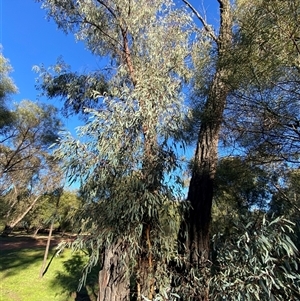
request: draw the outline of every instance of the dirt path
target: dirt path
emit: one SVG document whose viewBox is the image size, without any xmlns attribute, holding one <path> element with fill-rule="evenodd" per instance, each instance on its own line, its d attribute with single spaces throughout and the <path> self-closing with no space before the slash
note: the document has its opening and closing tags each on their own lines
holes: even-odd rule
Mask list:
<svg viewBox="0 0 300 301">
<path fill-rule="evenodd" d="M 0 238 L 0 251 L 7 250 L 22 249 L 29 248 L 41 248 L 46 246 L 47 241 L 47 237 L 37 237 L 35 238 L 26 236 L 22 237 L 16 237 Z M 58 243 L 63 239 L 55 237 L 51 240 L 51 247 L 58 245 Z"/>
</svg>

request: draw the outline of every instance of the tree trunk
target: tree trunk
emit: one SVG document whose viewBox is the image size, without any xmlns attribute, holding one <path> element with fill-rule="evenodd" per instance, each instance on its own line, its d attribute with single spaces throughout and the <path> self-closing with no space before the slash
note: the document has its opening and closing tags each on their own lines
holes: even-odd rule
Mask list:
<svg viewBox="0 0 300 301">
<path fill-rule="evenodd" d="M 46 267 L 48 256 L 50 246 L 52 235 L 54 224 L 54 220 L 52 220 L 50 227 L 49 233 L 48 235 L 47 242 L 44 255 L 43 263 L 40 271 L 39 278 L 42 278 L 43 276 L 46 272 Z"/>
<path fill-rule="evenodd" d="M 58 210 L 60 201 L 63 191 L 63 185 L 62 187 L 55 191 L 56 192 L 58 192 L 55 209 L 52 219 L 46 245 L 43 262 L 39 277 L 42 278 L 43 276 L 46 272 L 52 260 L 51 258 L 51 260 L 47 267 L 46 266 L 49 251 L 54 225 L 55 220 Z"/>
<path fill-rule="evenodd" d="M 41 228 L 41 227 L 38 226 L 36 229 L 34 229 L 33 237 L 36 237 L 38 233 Z"/>
<path fill-rule="evenodd" d="M 155 264 L 152 253 L 151 232 L 151 224 L 144 224 L 143 229 L 143 251 L 140 255 L 138 260 L 139 260 L 137 269 L 136 282 L 136 301 L 143 301 L 145 296 L 149 300 L 153 300 L 155 293 L 154 291 L 155 287 L 155 276 L 154 278 Z"/>
<path fill-rule="evenodd" d="M 20 214 L 20 215 L 15 218 L 10 222 L 6 224 L 4 229 L 1 235 L 2 236 L 7 236 L 12 232 L 14 228 L 19 222 L 23 220 L 23 219 L 28 213 L 35 205 L 40 198 L 40 196 L 39 196 L 35 198 L 26 209 L 25 211 Z"/>
<path fill-rule="evenodd" d="M 218 150 L 219 134 L 222 121 L 223 112 L 226 104 L 227 89 L 222 80 L 222 72 L 218 70 L 212 84 L 210 94 L 208 97 L 206 108 L 206 113 L 200 129 L 195 156 L 194 165 L 188 193 L 188 199 L 191 205 L 191 209 L 189 213 L 189 224 L 188 249 L 190 253 L 190 263 L 197 266 L 202 266 L 203 259 L 207 259 L 209 248 L 209 233 L 214 182 L 218 157 Z"/>
<path fill-rule="evenodd" d="M 232 19 L 230 11 L 230 0 L 217 0 L 220 4 L 220 32 L 215 41 L 217 45 L 218 57 L 215 74 L 211 83 L 208 93 L 198 138 L 188 196 L 188 200 L 191 206 L 185 221 L 186 227 L 182 226 L 181 232 L 185 231 L 187 236 L 184 242 L 189 266 L 197 270 L 201 273 L 203 268 L 207 267 L 209 253 L 211 212 L 213 196 L 214 181 L 218 159 L 218 150 L 219 136 L 227 97 L 230 90 L 227 81 L 230 74 L 230 69 L 226 66 L 225 55 L 232 45 Z M 209 289 L 208 284 L 204 284 L 204 288 L 199 288 L 199 290 L 192 299 L 197 300 L 205 301 L 209 300 Z M 214 38 L 214 32 L 210 35 Z M 206 30 L 211 30 L 208 26 Z"/>
<path fill-rule="evenodd" d="M 99 291 L 97 301 L 129 301 L 130 287 L 129 281 L 129 277 L 126 273 L 126 267 L 124 263 L 122 263 L 122 254 L 124 254 L 124 247 L 120 239 L 119 241 L 112 245 L 105 248 L 103 255 L 102 269 L 99 273 Z"/>
</svg>

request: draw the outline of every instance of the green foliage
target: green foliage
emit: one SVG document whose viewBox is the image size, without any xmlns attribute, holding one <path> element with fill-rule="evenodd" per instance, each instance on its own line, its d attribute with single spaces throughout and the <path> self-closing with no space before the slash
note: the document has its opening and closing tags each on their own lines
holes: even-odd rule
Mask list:
<svg viewBox="0 0 300 301">
<path fill-rule="evenodd" d="M 51 105 L 39 104 L 26 100 L 24 100 L 17 104 L 14 112 L 15 116 L 15 121 L 14 126 L 17 133 L 13 138 L 16 144 L 20 140 L 25 136 L 26 143 L 30 145 L 35 143 L 35 144 L 38 149 L 45 150 L 58 139 L 58 132 L 62 126 L 61 122 L 57 116 L 57 109 Z"/>
<path fill-rule="evenodd" d="M 180 269 L 174 275 L 174 285 L 171 291 L 176 295 L 180 295 L 183 300 L 194 300 L 193 296 L 201 294 L 205 288 L 209 287 L 209 300 L 299 300 L 300 295 L 299 252 L 293 241 L 295 224 L 283 217 L 269 218 L 265 213 L 258 211 L 252 211 L 233 219 L 230 215 L 228 223 L 231 227 L 229 232 L 221 232 L 213 235 L 211 242 L 211 249 L 209 259 L 198 270 L 188 266 L 185 274 Z"/>
<path fill-rule="evenodd" d="M 241 216 L 254 209 L 258 209 L 266 211 L 273 192 L 271 180 L 271 176 L 266 167 L 255 165 L 240 157 L 230 157 L 221 159 L 218 164 L 215 182 L 214 195 L 214 201 L 212 209 L 212 233 L 228 231 L 227 235 L 230 235 L 232 224 L 232 220 L 238 221 Z"/>
<path fill-rule="evenodd" d="M 5 213 L 5 221 L 14 225 L 22 219 L 24 214 L 33 207 L 38 200 L 46 193 L 56 189 L 61 183 L 62 177 L 58 161 L 54 159 L 49 150 L 49 146 L 58 139 L 58 132 L 61 128 L 61 123 L 57 116 L 57 111 L 53 106 L 36 104 L 30 101 L 25 100 L 15 105 L 15 109 L 11 113 L 14 118 L 9 128 L 1 135 L 2 143 L 0 147 L 0 189 L 1 201 L 4 202 L 7 209 Z"/>
<path fill-rule="evenodd" d="M 0 87 L 0 98 L 2 102 L 8 94 L 17 92 L 17 89 L 13 81 L 9 76 L 9 74 L 12 70 L 8 60 L 4 57 L 2 53 L 0 55 L 0 72 L 1 76 Z"/>
<path fill-rule="evenodd" d="M 239 223 L 234 226 L 232 234 L 228 237 L 220 235 L 215 235 L 213 239 L 213 249 L 215 260 L 213 267 L 213 274 L 210 280 L 210 289 L 213 300 L 298 300 L 300 296 L 300 278 L 298 270 L 298 251 L 290 237 L 293 231 L 294 224 L 282 217 L 270 220 L 263 215 L 254 213 L 252 215 L 244 216 Z"/>
<path fill-rule="evenodd" d="M 88 108 L 101 109 L 101 100 L 94 97 L 96 93 L 101 95 L 108 92 L 108 85 L 104 77 L 100 72 L 96 72 L 85 74 L 78 74 L 70 71 L 68 66 L 60 59 L 59 59 L 56 66 L 48 69 L 42 66 L 42 67 L 35 66 L 35 70 L 39 73 L 39 77 L 37 87 L 41 90 L 43 94 L 49 98 L 59 97 L 64 101 L 63 114 L 67 117 L 73 114 L 87 114 L 84 109 Z"/>
<path fill-rule="evenodd" d="M 48 151 L 49 146 L 57 140 L 58 136 L 58 132 L 61 128 L 61 123 L 57 116 L 57 111 L 53 106 L 47 105 L 40 105 L 24 99 L 23 101 L 15 105 L 15 109 L 12 113 L 14 120 L 10 127 L 1 137 L 2 143 L 0 148 L 1 152 L 0 170 L 1 176 L 10 172 L 25 169 L 30 170 L 32 166 L 39 164 L 42 155 Z"/>
<path fill-rule="evenodd" d="M 281 173 L 281 176 L 276 186 L 276 193 L 274 193 L 272 199 L 270 203 L 270 213 L 279 216 L 284 215 L 293 221 L 297 222 L 300 211 L 299 204 L 299 185 L 300 177 L 298 169 L 287 169 L 286 173 Z"/>
<path fill-rule="evenodd" d="M 276 190 L 271 199 L 269 206 L 269 214 L 276 216 L 286 216 L 290 220 L 296 224 L 295 230 L 294 241 L 297 247 L 300 247 L 299 241 L 300 233 L 300 223 L 299 225 L 300 217 L 299 194 L 299 182 L 300 178 L 298 169 L 291 168 L 287 168 L 285 173 L 282 172 L 280 177 L 275 185 Z"/>
<path fill-rule="evenodd" d="M 71 191 L 64 191 L 61 196 L 57 207 L 57 198 L 52 195 L 45 195 L 38 203 L 34 208 L 24 219 L 24 221 L 30 229 L 39 229 L 48 228 L 53 219 L 55 220 L 54 227 L 62 232 L 69 231 L 73 233 L 78 231 L 78 225 L 76 225 L 76 219 L 75 217 L 79 210 L 82 204 L 82 202 L 78 197 L 76 193 Z"/>
<path fill-rule="evenodd" d="M 11 115 L 10 111 L 7 107 L 6 103 L 10 94 L 15 93 L 17 92 L 17 88 L 10 77 L 9 78 L 9 74 L 12 70 L 8 60 L 0 53 L 0 135 L 5 131 L 6 127 L 8 127 L 12 121 L 13 120 L 13 116 Z M 0 143 L 1 141 L 3 139 L 0 139 Z"/>
<path fill-rule="evenodd" d="M 220 199 L 233 204 L 233 207 L 249 210 L 254 206 L 261 209 L 266 207 L 266 204 L 269 198 L 268 189 L 268 184 L 270 175 L 267 172 L 263 167 L 252 164 L 238 157 L 228 157 L 220 160 L 218 166 L 216 177 L 216 183 L 215 194 L 216 202 Z"/>
<path fill-rule="evenodd" d="M 247 66 L 249 71 L 255 71 L 257 78 L 256 84 L 261 85 L 270 86 L 272 81 L 276 81 L 280 78 L 285 77 L 292 79 L 299 65 L 299 53 L 298 44 L 299 29 L 297 25 L 300 17 L 298 8 L 299 4 L 299 0 L 293 1 L 289 0 L 285 1 L 276 0 L 272 1 L 237 1 L 236 18 L 237 23 L 240 27 L 236 37 L 240 43 L 240 46 L 243 52 L 237 50 L 237 54 L 246 61 L 247 54 L 249 63 Z M 284 70 L 289 72 L 289 74 L 283 73 Z M 249 82 L 251 85 L 255 82 Z"/>
</svg>

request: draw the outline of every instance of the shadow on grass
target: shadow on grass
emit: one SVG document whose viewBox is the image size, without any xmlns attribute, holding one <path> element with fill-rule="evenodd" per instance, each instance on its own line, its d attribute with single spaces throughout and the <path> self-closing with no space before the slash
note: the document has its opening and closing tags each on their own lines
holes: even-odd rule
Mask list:
<svg viewBox="0 0 300 301">
<path fill-rule="evenodd" d="M 63 270 L 57 271 L 54 278 L 51 277 L 50 284 L 53 290 L 59 290 L 58 295 L 68 295 L 68 299 L 66 301 L 97 301 L 97 293 L 98 271 L 95 267 L 88 276 L 86 283 L 78 293 L 77 290 L 79 282 L 82 275 L 83 268 L 87 259 L 87 255 L 82 252 L 77 252 L 69 255 L 70 250 L 67 250 L 58 256 L 60 258 L 63 265 Z M 0 269 L 1 279 L 16 275 L 22 270 L 32 269 L 31 266 L 39 264 L 42 265 L 45 247 L 41 246 L 36 246 L 32 248 L 26 246 L 26 248 L 23 247 L 24 237 L 20 238 L 14 237 L 0 238 L 0 244 L 8 242 L 13 243 L 13 248 L 5 250 L 0 248 Z M 51 270 L 53 268 L 51 258 L 55 262 L 56 257 L 52 257 L 55 253 L 56 249 L 51 249 L 49 253 L 47 270 Z M 25 238 L 26 241 L 33 242 L 33 239 L 29 238 Z M 38 274 L 39 269 L 37 271 Z"/>
<path fill-rule="evenodd" d="M 16 249 L 14 250 L 1 250 L 0 253 L 0 272 L 3 273 L 3 278 L 5 278 L 17 274 L 20 269 L 24 270 L 28 268 L 32 265 L 36 264 L 36 262 L 42 262 L 44 251 L 43 249 L 39 250 L 24 249 L 20 250 L 21 249 Z"/>
<path fill-rule="evenodd" d="M 77 291 L 80 278 L 82 277 L 83 270 L 87 257 L 83 252 L 76 252 L 71 255 L 71 258 L 63 262 L 64 271 L 58 271 L 56 277 L 53 281 L 52 285 L 54 286 L 58 285 L 63 288 L 62 294 L 66 292 L 66 291 L 70 292 L 70 296 L 72 297 L 72 300 L 79 301 L 97 301 L 97 291 L 98 271 L 96 267 L 89 273 L 85 284 L 78 293 Z"/>
</svg>

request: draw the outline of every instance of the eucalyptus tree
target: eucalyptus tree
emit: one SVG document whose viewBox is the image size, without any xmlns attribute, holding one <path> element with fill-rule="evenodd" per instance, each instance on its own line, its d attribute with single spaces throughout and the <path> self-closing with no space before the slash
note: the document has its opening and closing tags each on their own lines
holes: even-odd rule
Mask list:
<svg viewBox="0 0 300 301">
<path fill-rule="evenodd" d="M 198 70 L 195 74 L 193 99 L 195 103 L 195 110 L 189 116 L 197 145 L 191 171 L 191 180 L 187 199 L 191 205 L 181 229 L 179 238 L 183 244 L 183 253 L 189 258 L 190 264 L 187 270 L 188 276 L 193 277 L 194 268 L 201 275 L 207 271 L 210 240 L 209 234 L 214 187 L 218 160 L 218 149 L 222 141 L 230 151 L 246 155 L 248 160 L 254 161 L 258 164 L 274 162 L 280 160 L 287 160 L 298 164 L 299 152 L 299 112 L 298 108 L 299 56 L 298 34 L 299 12 L 297 1 L 242 1 L 217 0 L 219 7 L 219 26 L 216 31 L 197 10 L 187 0 L 181 1 L 189 7 L 200 24 L 202 32 L 206 37 L 208 46 L 207 56 L 200 55 L 194 57 Z M 191 288 L 191 294 L 198 300 L 209 300 L 208 281 L 203 292 Z"/>
<path fill-rule="evenodd" d="M 56 109 L 51 106 L 44 106 L 28 101 L 23 101 L 16 105 L 16 109 L 12 112 L 13 120 L 9 127 L 1 136 L 2 143 L 0 147 L 0 184 L 2 200 L 7 205 L 6 218 L 6 225 L 4 234 L 8 234 L 25 216 L 35 205 L 45 193 L 51 191 L 60 182 L 61 174 L 58 164 L 49 151 L 49 146 L 54 143 L 58 136 L 58 131 L 61 127 L 61 123 L 56 116 Z"/>
<path fill-rule="evenodd" d="M 212 300 L 298 300 L 300 296 L 300 277 L 298 269 L 298 250 L 291 238 L 294 231 L 294 223 L 282 217 L 272 218 L 268 218 L 260 212 L 255 211 L 245 215 L 231 227 L 232 234 L 229 237 L 225 235 L 215 235 L 213 238 L 213 244 L 214 268 L 212 272 L 210 294 Z"/>
<path fill-rule="evenodd" d="M 100 1 L 60 1 L 46 0 L 40 1 L 49 14 L 64 31 L 74 33 L 77 39 L 85 41 L 88 49 L 96 55 L 105 56 L 110 60 L 106 69 L 101 71 L 106 85 L 97 86 L 91 84 L 85 94 L 81 95 L 76 92 L 76 85 L 79 74 L 64 87 L 64 75 L 72 74 L 60 64 L 53 69 L 60 71 L 57 75 L 42 71 L 41 78 L 48 93 L 59 81 L 63 81 L 62 88 L 56 95 L 69 97 L 69 102 L 80 100 L 98 100 L 100 105 L 90 107 L 85 103 L 85 111 L 92 117 L 87 124 L 79 129 L 79 141 L 68 135 L 63 138 L 56 156 L 66 161 L 66 170 L 71 178 L 81 182 L 81 189 L 86 200 L 87 210 L 84 214 L 86 227 L 82 230 L 92 234 L 78 241 L 78 246 L 82 246 L 82 240 L 91 252 L 87 270 L 100 261 L 99 286 L 99 300 L 129 300 L 129 294 L 134 295 L 137 300 L 144 298 L 153 299 L 167 292 L 170 285 L 170 276 L 167 271 L 168 262 L 176 256 L 174 237 L 169 235 L 162 225 L 162 218 L 166 213 L 173 216 L 177 209 L 169 210 L 172 201 L 177 201 L 181 196 L 176 193 L 176 174 L 171 174 L 178 166 L 172 139 L 180 126 L 184 110 L 180 93 L 183 83 L 189 76 L 187 65 L 190 18 L 183 10 L 174 10 L 172 1 L 125 1 L 118 0 Z M 82 78 L 84 82 L 89 78 L 92 82 L 95 76 Z M 171 223 L 177 224 L 175 217 Z"/>
</svg>

